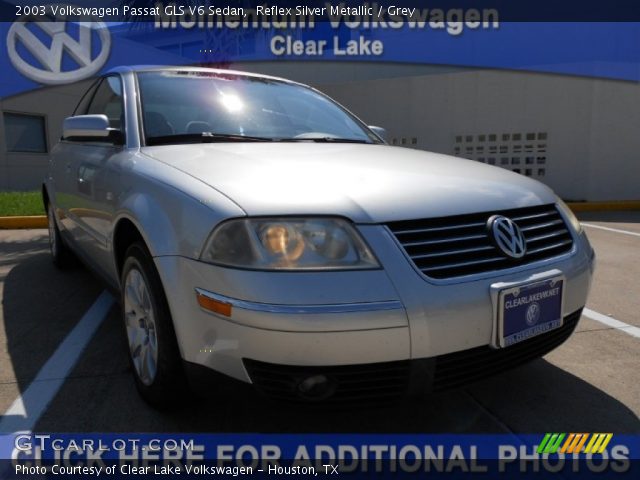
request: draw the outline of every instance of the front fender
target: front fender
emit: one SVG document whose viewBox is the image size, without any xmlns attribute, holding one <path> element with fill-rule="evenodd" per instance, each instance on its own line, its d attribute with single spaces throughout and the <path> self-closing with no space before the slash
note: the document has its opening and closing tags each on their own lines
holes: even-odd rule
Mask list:
<svg viewBox="0 0 640 480">
<path fill-rule="evenodd" d="M 114 217 L 113 227 L 110 237 L 110 243 L 109 248 L 113 251 L 114 239 L 118 224 L 124 219 L 131 221 L 139 231 L 153 257 L 177 255 L 192 258 L 198 258 L 203 245 L 214 226 L 228 217 L 228 212 L 223 209 L 212 208 L 211 201 L 197 200 L 173 188 L 163 185 L 157 185 L 147 193 L 138 192 L 132 193 L 124 199 Z"/>
</svg>

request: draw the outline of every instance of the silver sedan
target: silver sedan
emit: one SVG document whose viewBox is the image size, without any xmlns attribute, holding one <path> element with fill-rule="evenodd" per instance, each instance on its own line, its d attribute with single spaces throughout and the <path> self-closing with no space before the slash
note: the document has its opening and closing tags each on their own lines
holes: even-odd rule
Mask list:
<svg viewBox="0 0 640 480">
<path fill-rule="evenodd" d="M 539 357 L 561 344 L 576 326 L 590 286 L 595 255 L 576 217 L 549 188 L 524 176 L 476 162 L 425 152 L 388 146 L 377 127 L 368 127 L 350 112 L 313 88 L 273 77 L 200 68 L 122 69 L 96 80 L 64 124 L 63 137 L 53 152 L 43 195 L 49 218 L 51 252 L 55 263 L 64 268 L 72 252 L 121 294 L 122 314 L 136 386 L 145 399 L 156 406 L 173 406 L 203 373 L 219 373 L 208 377 L 214 386 L 226 376 L 249 383 L 268 396 L 291 401 L 357 402 L 452 388 Z"/>
</svg>

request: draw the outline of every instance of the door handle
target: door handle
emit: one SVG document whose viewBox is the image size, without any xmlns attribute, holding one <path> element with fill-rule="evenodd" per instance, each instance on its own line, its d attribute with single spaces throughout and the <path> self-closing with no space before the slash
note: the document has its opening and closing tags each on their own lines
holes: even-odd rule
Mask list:
<svg viewBox="0 0 640 480">
<path fill-rule="evenodd" d="M 67 173 L 70 173 L 71 172 L 72 164 L 73 163 L 69 162 L 66 165 L 66 169 Z"/>
</svg>

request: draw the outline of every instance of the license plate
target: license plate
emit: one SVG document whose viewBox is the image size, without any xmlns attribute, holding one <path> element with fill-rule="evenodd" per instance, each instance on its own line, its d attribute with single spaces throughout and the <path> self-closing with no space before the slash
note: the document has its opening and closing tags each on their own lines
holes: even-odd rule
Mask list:
<svg viewBox="0 0 640 480">
<path fill-rule="evenodd" d="M 562 314 L 563 292 L 564 280 L 560 276 L 550 279 L 530 284 L 522 285 L 502 290 L 499 297 L 499 347 L 507 347 L 557 328 L 561 326 L 563 321 Z"/>
</svg>

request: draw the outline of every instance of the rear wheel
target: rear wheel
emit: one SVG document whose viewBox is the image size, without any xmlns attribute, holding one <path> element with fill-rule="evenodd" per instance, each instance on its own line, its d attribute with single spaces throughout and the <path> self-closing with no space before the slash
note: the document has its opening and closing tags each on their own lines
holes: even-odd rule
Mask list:
<svg viewBox="0 0 640 480">
<path fill-rule="evenodd" d="M 53 204 L 49 204 L 47 210 L 48 223 L 49 241 L 49 245 L 53 263 L 59 268 L 64 269 L 69 267 L 72 262 L 72 257 L 71 253 L 63 241 L 56 221 Z"/>
<path fill-rule="evenodd" d="M 143 244 L 136 242 L 127 249 L 121 279 L 122 313 L 129 349 L 129 359 L 138 391 L 147 402 L 159 408 L 169 408 L 179 404 L 180 396 L 186 394 L 186 383 L 182 367 L 182 363 L 166 298 L 159 276 L 148 251 Z"/>
</svg>

